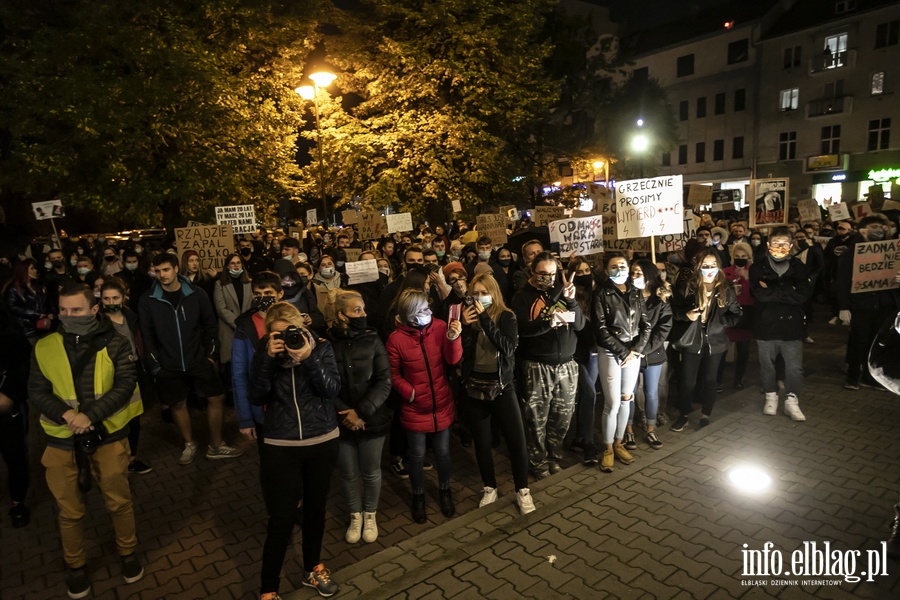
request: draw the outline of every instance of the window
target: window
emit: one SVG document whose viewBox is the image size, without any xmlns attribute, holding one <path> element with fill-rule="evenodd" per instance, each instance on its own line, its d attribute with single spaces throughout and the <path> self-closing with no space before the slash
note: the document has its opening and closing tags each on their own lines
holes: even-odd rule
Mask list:
<svg viewBox="0 0 900 600">
<path fill-rule="evenodd" d="M 730 43 L 728 49 L 727 61 L 729 65 L 747 61 L 749 54 L 749 43 L 747 38 Z"/>
<path fill-rule="evenodd" d="M 795 110 L 798 108 L 799 96 L 799 88 L 792 88 L 790 89 L 782 90 L 780 93 L 780 110 L 784 111 Z"/>
<path fill-rule="evenodd" d="M 871 89 L 871 95 L 879 95 L 884 93 L 884 72 L 878 72 L 873 74 L 872 78 Z"/>
<path fill-rule="evenodd" d="M 844 80 L 840 79 L 829 83 L 824 86 L 824 96 L 827 98 L 836 98 L 840 97 L 844 95 L 843 90 L 843 86 Z"/>
<path fill-rule="evenodd" d="M 725 110 L 726 98 L 726 93 L 719 93 L 715 95 L 714 111 L 716 115 L 724 114 Z"/>
<path fill-rule="evenodd" d="M 634 70 L 632 77 L 634 81 L 639 82 L 647 82 L 649 79 L 649 67 L 643 67 Z"/>
<path fill-rule="evenodd" d="M 695 149 L 695 163 L 701 163 L 705 162 L 705 142 L 697 142 Z"/>
<path fill-rule="evenodd" d="M 848 36 L 845 32 L 837 35 L 826 37 L 824 46 L 825 68 L 829 69 L 841 67 L 846 64 L 846 57 Z"/>
<path fill-rule="evenodd" d="M 875 39 L 875 48 L 882 48 L 894 45 L 900 44 L 900 20 L 895 20 L 886 23 L 882 23 L 876 26 Z"/>
<path fill-rule="evenodd" d="M 685 77 L 694 74 L 694 54 L 687 55 L 677 58 L 677 77 Z"/>
<path fill-rule="evenodd" d="M 880 150 L 884 150 L 890 148 L 890 132 L 891 118 L 881 118 L 883 119 L 870 120 L 868 128 L 868 144 L 867 148 L 869 151 Z"/>
<path fill-rule="evenodd" d="M 678 157 L 678 165 L 686 165 L 688 161 L 687 159 L 688 155 L 688 146 L 685 144 L 679 146 Z"/>
<path fill-rule="evenodd" d="M 742 159 L 744 155 L 744 138 L 741 136 L 733 138 L 732 155 L 732 159 Z"/>
<path fill-rule="evenodd" d="M 821 128 L 821 154 L 826 155 L 835 154 L 839 154 L 840 150 L 840 139 L 841 125 L 834 125 L 832 126 L 825 126 Z"/>
<path fill-rule="evenodd" d="M 689 117 L 689 101 L 685 100 L 679 103 L 679 121 L 687 121 Z"/>
<path fill-rule="evenodd" d="M 662 166 L 666 166 L 667 167 L 671 166 L 671 153 L 669 152 L 664 152 L 661 156 L 661 162 Z"/>
<path fill-rule="evenodd" d="M 706 97 L 701 97 L 697 99 L 696 108 L 696 118 L 704 118 L 706 115 Z"/>
<path fill-rule="evenodd" d="M 801 63 L 801 46 L 796 46 L 784 49 L 783 68 L 788 69 L 799 67 Z"/>
<path fill-rule="evenodd" d="M 746 100 L 746 93 L 745 89 L 739 89 L 735 91 L 734 104 L 734 111 L 739 112 L 745 110 Z"/>
<path fill-rule="evenodd" d="M 790 132 L 783 132 L 779 134 L 779 161 L 792 160 L 796 158 L 796 131 L 792 131 Z"/>
<path fill-rule="evenodd" d="M 713 157 L 713 161 L 720 161 L 724 160 L 724 139 L 714 140 Z"/>
</svg>

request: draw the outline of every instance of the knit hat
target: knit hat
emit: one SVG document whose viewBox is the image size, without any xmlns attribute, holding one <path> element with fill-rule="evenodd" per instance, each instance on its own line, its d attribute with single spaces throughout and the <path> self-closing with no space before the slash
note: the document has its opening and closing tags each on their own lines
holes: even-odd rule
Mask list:
<svg viewBox="0 0 900 600">
<path fill-rule="evenodd" d="M 457 271 L 464 273 L 466 272 L 464 265 L 460 262 L 451 262 L 443 267 L 443 273 L 445 278 L 449 278 L 450 273 Z"/>
</svg>

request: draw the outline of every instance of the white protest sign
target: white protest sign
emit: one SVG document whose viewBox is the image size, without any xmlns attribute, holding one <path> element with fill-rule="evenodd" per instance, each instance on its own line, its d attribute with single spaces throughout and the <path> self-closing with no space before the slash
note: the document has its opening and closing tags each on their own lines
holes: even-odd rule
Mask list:
<svg viewBox="0 0 900 600">
<path fill-rule="evenodd" d="M 386 216 L 387 229 L 389 233 L 402 233 L 414 230 L 411 213 L 395 213 Z"/>
<path fill-rule="evenodd" d="M 317 209 L 313 208 L 306 211 L 306 220 L 307 226 L 315 225 L 318 221 L 317 216 Z"/>
<path fill-rule="evenodd" d="M 813 199 L 799 200 L 797 205 L 800 216 L 801 222 L 810 221 L 817 221 L 822 218 L 818 203 Z"/>
<path fill-rule="evenodd" d="M 697 221 L 692 210 L 687 208 L 684 213 L 684 225 L 682 234 L 667 234 L 656 238 L 657 248 L 657 253 L 670 252 L 683 249 L 688 240 L 696 236 Z"/>
<path fill-rule="evenodd" d="M 377 261 L 373 259 L 353 262 L 347 262 L 344 264 L 348 278 L 348 284 L 351 285 L 370 282 L 378 280 L 379 276 L 377 265 Z"/>
<path fill-rule="evenodd" d="M 451 201 L 452 207 L 452 209 L 454 213 L 460 213 L 462 212 L 462 208 L 461 201 L 459 200 L 453 200 Z"/>
<path fill-rule="evenodd" d="M 33 211 L 37 220 L 44 220 L 64 217 L 65 215 L 61 200 L 53 200 L 49 201 L 32 203 Z"/>
<path fill-rule="evenodd" d="M 847 220 L 851 218 L 850 212 L 847 203 L 841 202 L 842 203 L 832 204 L 829 208 L 829 216 L 830 220 L 834 221 Z"/>
<path fill-rule="evenodd" d="M 508 241 L 507 230 L 507 226 L 508 220 L 506 215 L 496 214 L 487 214 L 485 215 L 478 215 L 476 219 L 478 237 L 485 236 L 489 237 L 494 246 L 504 244 Z"/>
<path fill-rule="evenodd" d="M 683 233 L 683 199 L 682 176 L 676 175 L 644 179 L 630 180 L 616 183 L 616 216 L 618 237 L 622 239 Z"/>
<path fill-rule="evenodd" d="M 567 257 L 574 253 L 580 256 L 584 256 L 603 252 L 603 233 L 602 216 L 597 215 L 588 217 L 565 219 L 551 222 L 548 226 L 551 243 L 559 243 L 559 256 Z"/>
<path fill-rule="evenodd" d="M 254 205 L 238 205 L 234 206 L 219 206 L 215 207 L 216 225 L 231 225 L 232 229 L 235 234 L 253 233 L 257 229 L 256 225 L 255 210 Z"/>
<path fill-rule="evenodd" d="M 345 225 L 349 225 L 358 223 L 359 219 L 358 211 L 352 209 L 348 210 L 342 210 L 342 220 Z"/>
<path fill-rule="evenodd" d="M 864 202 L 852 206 L 852 211 L 854 215 L 857 220 L 869 215 L 873 214 L 872 207 L 868 203 Z"/>
<path fill-rule="evenodd" d="M 608 188 L 603 185 L 591 183 L 589 184 L 587 189 L 589 197 L 596 203 L 606 202 L 610 200 L 610 193 Z"/>
</svg>

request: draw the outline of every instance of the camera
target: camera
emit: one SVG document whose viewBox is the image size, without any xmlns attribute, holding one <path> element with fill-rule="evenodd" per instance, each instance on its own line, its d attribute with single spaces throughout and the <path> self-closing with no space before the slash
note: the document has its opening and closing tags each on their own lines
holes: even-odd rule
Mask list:
<svg viewBox="0 0 900 600">
<path fill-rule="evenodd" d="M 305 346 L 306 342 L 305 336 L 300 328 L 291 324 L 281 332 L 278 335 L 284 342 L 286 348 L 293 350 L 300 350 Z"/>
<path fill-rule="evenodd" d="M 429 272 L 430 273 L 435 273 L 440 270 L 440 266 L 437 264 L 431 263 L 426 264 L 426 268 Z"/>
<path fill-rule="evenodd" d="M 96 424 L 91 431 L 81 434 L 76 434 L 73 436 L 74 442 L 83 453 L 87 455 L 91 455 L 95 453 L 97 449 L 102 445 L 109 435 L 105 428 L 102 424 Z"/>
<path fill-rule="evenodd" d="M 463 303 L 466 307 L 470 307 L 474 306 L 475 300 L 473 296 L 468 295 L 463 298 Z"/>
</svg>

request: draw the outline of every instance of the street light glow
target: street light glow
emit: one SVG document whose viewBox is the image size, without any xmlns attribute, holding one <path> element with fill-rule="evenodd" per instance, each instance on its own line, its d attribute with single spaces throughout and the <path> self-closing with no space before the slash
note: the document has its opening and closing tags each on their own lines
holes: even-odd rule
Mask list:
<svg viewBox="0 0 900 600">
<path fill-rule="evenodd" d="M 643 119 L 639 118 L 640 119 L 637 119 L 636 123 L 638 127 L 642 127 L 644 124 L 644 123 Z"/>
<path fill-rule="evenodd" d="M 309 79 L 315 83 L 316 87 L 325 88 L 329 86 L 338 76 L 334 74 L 326 71 L 324 71 L 309 74 Z"/>
<path fill-rule="evenodd" d="M 632 150 L 639 153 L 644 152 L 649 146 L 649 139 L 645 134 L 640 134 L 635 136 L 632 140 L 631 145 Z"/>
<path fill-rule="evenodd" d="M 302 86 L 295 89 L 295 92 L 299 94 L 302 98 L 306 100 L 310 100 L 314 99 L 315 95 L 315 88 L 312 86 L 306 85 L 308 86 Z"/>
<path fill-rule="evenodd" d="M 602 160 L 597 160 L 593 162 L 593 168 L 595 169 L 599 169 L 603 167 L 604 165 L 604 161 Z"/>
<path fill-rule="evenodd" d="M 756 494 L 761 493 L 767 490 L 771 483 L 771 478 L 762 468 L 752 465 L 738 465 L 729 470 L 727 476 L 729 481 L 739 492 L 749 494 Z"/>
</svg>

